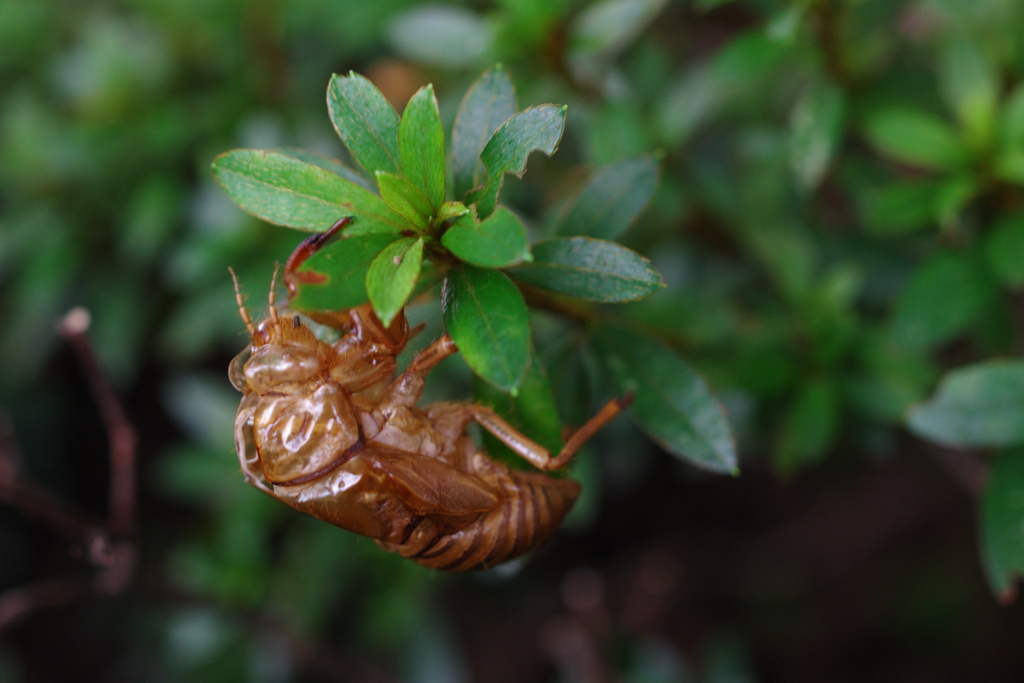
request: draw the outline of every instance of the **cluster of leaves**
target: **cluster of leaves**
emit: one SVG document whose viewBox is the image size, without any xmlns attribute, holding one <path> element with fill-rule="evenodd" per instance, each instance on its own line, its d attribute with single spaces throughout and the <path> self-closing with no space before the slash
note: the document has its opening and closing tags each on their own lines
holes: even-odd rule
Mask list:
<svg viewBox="0 0 1024 683">
<path fill-rule="evenodd" d="M 708 56 L 670 73 L 654 40 L 620 60 L 622 51 L 665 5 L 659 2 L 608 0 L 566 19 L 553 8 L 546 18 L 563 17 L 567 39 L 562 73 L 584 97 L 585 155 L 597 164 L 660 145 L 668 150 L 663 191 L 653 211 L 662 225 L 680 222 L 694 227 L 698 239 L 683 239 L 686 268 L 697 291 L 673 288 L 632 309 L 630 316 L 686 350 L 728 392 L 735 419 L 752 452 L 768 450 L 779 473 L 794 473 L 839 450 L 886 453 L 896 430 L 906 428 L 923 439 L 958 448 L 1015 448 L 1022 445 L 1022 420 L 1013 400 L 1024 388 L 1017 362 L 989 359 L 1019 352 L 1018 296 L 1024 284 L 1024 221 L 1019 212 L 1024 174 L 1024 90 L 1021 40 L 1009 27 L 1022 19 L 1022 8 L 1010 1 L 895 3 L 798 2 L 760 5 L 754 12 L 761 20 Z M 983 555 L 993 589 L 1007 599 L 1024 567 L 1019 450 L 998 456 L 980 506 Z M 516 2 L 491 18 L 490 48 L 498 53 L 510 38 L 543 50 L 538 34 L 522 29 L 535 5 Z M 416 8 L 403 15 L 390 37 L 398 50 L 429 62 L 440 47 L 428 40 L 414 46 L 409 39 L 425 21 L 446 23 L 436 9 Z M 711 0 L 693 8 L 696 16 L 724 5 L 749 9 L 752 3 Z M 658 238 L 637 230 L 631 236 L 651 249 Z M 954 369 L 943 379 L 944 369 L 974 360 L 979 364 Z M 938 394 L 922 402 L 940 377 Z"/>
<path fill-rule="evenodd" d="M 526 227 L 512 211 L 496 203 L 507 172 L 522 177 L 531 151 L 553 155 L 563 134 L 566 106 L 540 105 L 516 112 L 516 94 L 507 73 L 498 66 L 482 75 L 467 92 L 457 113 L 451 135 L 451 152 L 446 156 L 444 130 L 432 85 L 421 88 L 408 102 L 401 118 L 372 83 L 356 73 L 331 78 L 326 96 L 333 125 L 365 176 L 337 161 L 294 150 L 289 154 L 255 150 L 232 150 L 215 159 L 212 171 L 232 199 L 247 212 L 276 224 L 304 230 L 324 230 L 343 218 L 352 218 L 341 239 L 315 253 L 302 268 L 320 274 L 322 282 L 302 285 L 292 306 L 300 310 L 344 310 L 369 300 L 384 325 L 390 325 L 416 292 L 443 278 L 444 325 L 475 375 L 510 397 L 507 401 L 481 387 L 480 393 L 528 434 L 558 450 L 560 423 L 546 373 L 532 348 L 528 306 L 514 280 L 530 290 L 607 304 L 636 301 L 663 288 L 660 274 L 638 254 L 610 240 L 626 229 L 654 193 L 658 167 L 649 155 L 599 169 L 547 225 L 548 237 L 529 245 Z M 705 385 L 669 348 L 627 329 L 595 329 L 594 346 L 615 389 L 635 395 L 638 423 L 671 451 L 717 472 L 736 470 L 736 458 L 725 416 Z"/>
</svg>

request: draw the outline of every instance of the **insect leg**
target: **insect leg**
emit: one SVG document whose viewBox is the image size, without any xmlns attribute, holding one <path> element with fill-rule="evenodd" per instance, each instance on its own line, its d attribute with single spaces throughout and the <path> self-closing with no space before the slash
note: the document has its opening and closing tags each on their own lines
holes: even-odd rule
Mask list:
<svg viewBox="0 0 1024 683">
<path fill-rule="evenodd" d="M 407 371 L 425 376 L 429 371 L 443 360 L 457 352 L 457 347 L 449 335 L 445 334 L 429 346 L 414 357 Z"/>
<path fill-rule="evenodd" d="M 484 406 L 471 404 L 464 406 L 469 418 L 466 422 L 473 421 L 479 424 L 517 454 L 539 469 L 544 470 L 553 469 L 548 465 L 552 461 L 550 452 L 542 446 L 527 437 L 497 414 L 491 408 Z"/>
<path fill-rule="evenodd" d="M 386 411 L 397 406 L 412 406 L 418 401 L 423 392 L 425 377 L 433 367 L 449 356 L 457 352 L 457 347 L 450 337 L 446 333 L 414 357 L 406 371 L 392 383 L 380 404 L 380 408 Z"/>
<path fill-rule="evenodd" d="M 308 237 L 297 246 L 286 262 L 284 270 L 284 281 L 291 297 L 297 293 L 297 283 L 322 281 L 323 277 L 316 273 L 306 272 L 299 273 L 298 269 L 309 257 L 320 249 L 336 234 L 352 222 L 353 216 L 348 216 L 339 220 L 324 232 L 314 234 Z"/>
<path fill-rule="evenodd" d="M 628 395 L 621 399 L 612 399 L 595 415 L 569 438 L 560 452 L 553 459 L 549 451 L 527 437 L 488 407 L 477 405 L 465 406 L 474 420 L 512 450 L 539 469 L 544 470 L 556 470 L 565 467 L 582 445 L 602 427 L 632 402 L 632 396 Z"/>
<path fill-rule="evenodd" d="M 634 394 L 630 393 L 623 397 L 612 399 L 601 408 L 596 414 L 569 437 L 559 454 L 549 464 L 547 469 L 559 469 L 565 466 L 582 445 L 588 440 L 607 423 L 632 403 Z"/>
</svg>

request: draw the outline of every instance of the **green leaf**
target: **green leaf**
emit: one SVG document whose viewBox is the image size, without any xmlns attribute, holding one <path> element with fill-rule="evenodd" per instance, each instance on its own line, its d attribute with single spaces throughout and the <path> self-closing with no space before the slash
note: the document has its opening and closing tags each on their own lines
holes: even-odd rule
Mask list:
<svg viewBox="0 0 1024 683">
<path fill-rule="evenodd" d="M 471 87 L 462 100 L 453 127 L 451 145 L 451 166 L 454 196 L 460 200 L 472 189 L 482 186 L 486 178 L 485 169 L 479 157 L 488 141 L 500 125 L 513 116 L 516 110 L 516 97 L 513 85 L 506 71 L 499 65 L 485 72 Z"/>
<path fill-rule="evenodd" d="M 1020 83 L 1009 95 L 1003 108 L 1001 118 L 1001 145 L 1005 147 L 1019 147 L 1024 145 L 1024 83 Z"/>
<path fill-rule="evenodd" d="M 340 161 L 306 150 L 294 147 L 288 147 L 274 150 L 282 154 L 319 167 L 363 187 L 372 193 L 377 193 L 377 188 L 373 181 L 357 171 L 349 167 Z"/>
<path fill-rule="evenodd" d="M 442 297 L 442 303 L 446 328 L 470 367 L 477 375 L 502 390 L 511 392 L 517 389 L 522 379 L 529 357 L 530 338 L 529 315 L 521 293 L 505 275 L 495 270 L 477 268 L 465 263 L 451 270 L 445 280 Z"/>
<path fill-rule="evenodd" d="M 298 272 L 315 272 L 324 276 L 324 282 L 300 284 L 298 294 L 290 302 L 291 307 L 307 311 L 330 310 L 341 310 L 357 306 L 367 301 L 366 282 L 367 272 L 373 260 L 387 246 L 400 237 L 395 233 L 373 233 L 340 239 L 314 253 L 300 268 Z"/>
<path fill-rule="evenodd" d="M 614 387 L 624 395 L 633 392 L 632 413 L 642 430 L 668 451 L 696 465 L 716 472 L 737 473 L 736 447 L 724 411 L 703 380 L 677 355 L 658 341 L 639 335 L 633 330 L 623 327 L 600 327 L 592 334 L 592 344 Z"/>
<path fill-rule="evenodd" d="M 664 284 L 660 275 L 647 259 L 617 243 L 585 237 L 555 238 L 536 243 L 533 247 L 534 262 L 509 270 L 516 279 L 528 285 L 590 300 L 611 303 L 635 301 L 663 288 Z"/>
<path fill-rule="evenodd" d="M 1004 218 L 994 226 L 986 237 L 984 245 L 986 259 L 990 269 L 1002 284 L 1012 289 L 1020 289 L 1024 284 L 1024 217 L 1012 215 Z"/>
<path fill-rule="evenodd" d="M 213 174 L 230 198 L 246 212 L 271 223 L 312 231 L 324 231 L 345 215 L 353 215 L 357 218 L 345 233 L 396 232 L 407 228 L 406 221 L 392 210 L 375 194 L 354 183 L 315 166 L 284 155 L 266 151 L 239 149 L 222 154 L 213 161 Z"/>
<path fill-rule="evenodd" d="M 399 128 L 399 151 L 404 174 L 428 201 L 431 210 L 429 216 L 445 202 L 445 158 L 444 135 L 437 101 L 431 84 L 419 89 L 409 101 L 404 111 Z"/>
<path fill-rule="evenodd" d="M 773 15 L 769 17 L 764 27 L 765 35 L 772 41 L 788 45 L 794 44 L 806 22 L 805 19 L 808 13 L 809 7 L 801 2 L 787 6 L 783 5 Z"/>
<path fill-rule="evenodd" d="M 790 162 L 799 183 L 806 190 L 813 190 L 822 182 L 835 154 L 842 133 L 845 101 L 843 91 L 831 83 L 824 83 L 807 92 L 794 107 L 790 120 L 791 133 L 789 142 Z"/>
<path fill-rule="evenodd" d="M 913 273 L 897 300 L 890 328 L 892 341 L 908 348 L 930 348 L 967 331 L 995 294 L 992 285 L 983 269 L 968 255 L 951 253 L 940 255 L 920 265 Z"/>
<path fill-rule="evenodd" d="M 376 313 L 386 328 L 394 318 L 404 307 L 415 287 L 422 266 L 424 242 L 423 238 L 409 238 L 401 238 L 384 248 L 372 262 L 367 272 L 366 283 L 367 294 Z"/>
<path fill-rule="evenodd" d="M 470 202 L 477 203 L 477 215 L 484 219 L 494 210 L 505 173 L 512 173 L 520 177 L 525 173 L 528 156 L 532 151 L 540 151 L 550 156 L 556 150 L 564 129 L 566 106 L 542 105 L 529 108 L 513 116 L 500 126 L 487 143 L 480 156 L 487 171 L 487 183 L 481 190 L 471 193 Z"/>
<path fill-rule="evenodd" d="M 581 141 L 586 141 L 583 151 L 591 166 L 602 167 L 622 159 L 641 155 L 653 146 L 651 132 L 642 103 L 636 99 L 632 98 L 622 101 L 605 102 L 593 105 L 587 116 L 587 127 L 585 135 L 581 135 Z"/>
<path fill-rule="evenodd" d="M 819 260 L 816 246 L 814 241 L 807 231 L 791 221 L 758 223 L 755 228 L 747 231 L 745 236 L 750 252 L 762 262 L 781 293 L 794 305 L 800 305 L 807 297 L 813 285 L 814 275 Z"/>
<path fill-rule="evenodd" d="M 425 231 L 428 226 L 433 212 L 427 199 L 409 180 L 404 177 L 384 172 L 379 170 L 376 175 L 382 198 L 391 209 L 404 218 L 413 226 L 421 231 Z"/>
<path fill-rule="evenodd" d="M 967 163 L 968 155 L 953 129 L 944 121 L 930 113 L 911 109 L 890 108 L 877 111 L 867 119 L 865 131 L 870 142 L 882 153 L 896 160 L 927 169 L 940 171 L 954 169 Z"/>
<path fill-rule="evenodd" d="M 383 171 L 396 174 L 400 173 L 398 142 L 399 116 L 377 88 L 366 78 L 351 71 L 348 76 L 333 75 L 327 89 L 327 101 L 331 119 L 335 129 L 356 160 L 369 172 Z"/>
<path fill-rule="evenodd" d="M 597 170 L 582 189 L 567 201 L 554 222 L 554 232 L 563 235 L 586 235 L 609 240 L 614 239 L 626 229 L 646 207 L 656 191 L 659 179 L 659 167 L 652 155 L 648 154 L 615 162 Z"/>
<path fill-rule="evenodd" d="M 735 92 L 736 88 L 716 76 L 712 67 L 707 64 L 700 64 L 691 68 L 674 81 L 667 84 L 655 112 L 654 121 L 659 137 L 667 146 L 674 147 L 681 145 L 698 127 L 712 118 Z"/>
<path fill-rule="evenodd" d="M 516 396 L 500 390 L 492 385 L 479 379 L 474 380 L 474 396 L 479 403 L 489 406 L 516 428 L 554 454 L 559 452 L 563 444 L 561 437 L 561 422 L 546 372 L 535 350 L 531 345 L 528 363 Z M 504 454 L 504 461 L 522 468 L 529 467 L 525 461 L 488 433 L 483 432 L 488 453 L 493 456 L 500 452 Z"/>
<path fill-rule="evenodd" d="M 731 88 L 746 88 L 767 80 L 772 71 L 779 67 L 791 51 L 791 47 L 782 41 L 773 40 L 762 27 L 756 27 L 734 37 L 714 56 L 712 64 L 712 75 L 722 85 Z"/>
<path fill-rule="evenodd" d="M 917 350 L 909 349 L 892 344 L 882 330 L 864 330 L 856 347 L 859 358 L 856 364 L 865 374 L 856 371 L 842 376 L 844 400 L 853 410 L 874 420 L 889 424 L 903 424 L 909 407 L 924 400 L 936 383 L 938 373 L 929 356 Z"/>
<path fill-rule="evenodd" d="M 444 202 L 438 210 L 435 218 L 439 222 L 450 220 L 463 216 L 470 211 L 462 202 L 454 201 Z"/>
<path fill-rule="evenodd" d="M 1000 86 L 998 74 L 992 63 L 974 38 L 965 32 L 955 32 L 953 36 L 944 46 L 940 54 L 939 67 L 939 79 L 942 93 L 951 109 L 956 112 L 959 121 L 970 137 L 980 147 L 986 145 L 994 133 Z"/>
<path fill-rule="evenodd" d="M 486 53 L 492 42 L 492 29 L 484 18 L 465 8 L 447 5 L 426 5 L 421 7 L 414 7 L 401 13 L 388 25 L 387 34 L 390 43 L 398 53 L 418 63 L 449 69 L 465 68 L 475 63 Z"/>
<path fill-rule="evenodd" d="M 570 45 L 573 50 L 586 53 L 610 55 L 617 53 L 629 45 L 663 8 L 667 0 L 602 0 L 587 7 L 570 25 Z"/>
<path fill-rule="evenodd" d="M 894 373 L 886 375 L 877 374 L 865 376 L 847 378 L 843 385 L 844 399 L 852 410 L 872 420 L 885 424 L 898 425 L 903 423 L 907 409 L 913 404 L 922 400 L 926 392 L 915 379 Z"/>
<path fill-rule="evenodd" d="M 939 184 L 930 179 L 914 179 L 894 182 L 869 191 L 863 196 L 862 205 L 866 227 L 870 232 L 881 235 L 906 234 L 935 224 L 935 207 L 939 191 Z"/>
<path fill-rule="evenodd" d="M 941 226 L 954 229 L 958 226 L 963 212 L 977 195 L 981 188 L 976 175 L 968 171 L 955 174 L 944 179 L 939 186 L 937 195 L 935 208 L 937 217 Z"/>
<path fill-rule="evenodd" d="M 839 396 L 836 386 L 830 381 L 816 380 L 803 387 L 785 416 L 775 455 L 775 466 L 784 474 L 793 473 L 803 466 L 817 462 L 825 455 L 835 438 L 839 422 Z"/>
<path fill-rule="evenodd" d="M 982 560 L 990 586 L 998 598 L 1005 604 L 1013 603 L 1017 595 L 1017 582 L 1024 577 L 1024 451 L 1013 449 L 1000 454 L 990 471 L 980 507 L 980 531 Z"/>
<path fill-rule="evenodd" d="M 1024 185 L 1024 149 L 1017 147 L 1002 147 L 997 153 L 993 163 L 993 171 L 995 176 L 1000 180 L 1013 184 Z"/>
<path fill-rule="evenodd" d="M 924 403 L 914 407 L 908 412 L 907 423 L 910 430 L 922 438 L 952 447 L 1003 447 L 1024 444 L 1024 411 L 1020 410 L 1024 402 L 1024 360 L 990 360 L 950 371 L 942 379 L 935 395 Z"/>
<path fill-rule="evenodd" d="M 485 268 L 503 268 L 532 258 L 524 226 L 512 212 L 500 206 L 491 216 L 480 223 L 472 213 L 465 215 L 447 230 L 442 237 L 442 244 L 461 260 Z"/>
</svg>

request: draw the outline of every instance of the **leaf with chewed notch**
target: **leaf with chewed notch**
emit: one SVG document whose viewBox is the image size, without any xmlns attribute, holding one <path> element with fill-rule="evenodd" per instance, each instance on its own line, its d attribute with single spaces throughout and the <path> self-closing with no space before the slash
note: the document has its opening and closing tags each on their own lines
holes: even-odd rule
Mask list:
<svg viewBox="0 0 1024 683">
<path fill-rule="evenodd" d="M 463 99 L 458 110 L 452 132 L 450 161 L 453 183 L 453 195 L 460 200 L 469 191 L 482 185 L 486 176 L 484 167 L 479 157 L 488 141 L 500 125 L 516 113 L 516 97 L 514 87 L 506 71 L 501 66 L 497 66 L 482 75 L 469 89 Z"/>
<path fill-rule="evenodd" d="M 299 310 L 313 311 L 322 310 L 340 310 L 357 306 L 367 301 L 366 280 L 368 269 L 375 258 L 383 249 L 400 237 L 395 233 L 372 233 L 349 237 L 330 244 L 316 252 L 299 268 L 299 272 L 314 272 L 323 276 L 324 281 L 313 283 L 300 283 L 298 294 L 290 302 L 290 306 Z"/>
<path fill-rule="evenodd" d="M 487 171 L 487 180 L 484 187 L 471 193 L 467 203 L 477 203 L 477 214 L 482 218 L 489 216 L 494 209 L 505 173 L 512 173 L 520 177 L 525 173 L 527 160 L 531 152 L 540 151 L 550 156 L 557 148 L 563 132 L 567 106 L 539 105 L 519 112 L 502 124 L 486 144 L 480 156 Z"/>
<path fill-rule="evenodd" d="M 446 328 L 468 365 L 478 376 L 505 391 L 514 392 L 521 382 L 529 357 L 530 337 L 529 314 L 522 295 L 513 283 L 499 271 L 462 264 L 450 271 L 445 280 L 442 295 L 442 305 Z"/>
<path fill-rule="evenodd" d="M 614 387 L 623 394 L 632 392 L 634 399 L 631 412 L 643 431 L 670 452 L 700 467 L 722 473 L 737 474 L 736 446 L 724 411 L 704 381 L 679 356 L 659 342 L 638 334 L 628 327 L 598 327 L 591 336 L 592 344 Z"/>
<path fill-rule="evenodd" d="M 445 201 L 445 159 L 444 136 L 438 105 L 432 85 L 427 85 L 419 90 L 408 102 L 402 116 L 399 129 L 399 150 L 403 173 L 429 202 L 431 213 L 440 207 Z"/>
<path fill-rule="evenodd" d="M 652 155 L 646 154 L 638 157 L 627 158 L 607 165 L 597 170 L 582 189 L 565 204 L 556 220 L 554 227 L 556 233 L 563 235 L 583 235 L 612 240 L 629 227 L 650 201 L 657 188 L 659 177 L 659 166 Z"/>
<path fill-rule="evenodd" d="M 617 243 L 586 237 L 546 239 L 533 245 L 533 262 L 510 269 L 509 273 L 519 281 L 532 286 L 586 299 L 609 303 L 635 301 L 661 289 L 665 286 L 660 275 L 647 259 Z"/>
<path fill-rule="evenodd" d="M 398 138 L 400 117 L 380 91 L 368 79 L 351 71 L 348 76 L 332 75 L 327 92 L 327 101 L 331 120 L 338 134 L 358 163 L 371 174 L 380 171 L 401 174 Z"/>
<path fill-rule="evenodd" d="M 408 227 L 406 221 L 388 207 L 380 197 L 352 182 L 311 164 L 277 153 L 258 150 L 237 149 L 220 155 L 213 161 L 213 174 L 230 198 L 246 212 L 271 223 L 311 231 L 324 231 L 343 216 L 354 215 L 356 219 L 346 232 L 350 234 L 374 232 L 398 232 Z"/>
<path fill-rule="evenodd" d="M 414 289 L 422 267 L 424 242 L 423 238 L 409 238 L 400 239 L 385 247 L 370 264 L 366 278 L 366 287 L 368 296 L 377 315 L 385 327 L 389 326 L 396 315 L 402 310 Z"/>
<path fill-rule="evenodd" d="M 442 243 L 456 256 L 463 261 L 485 268 L 501 268 L 532 259 L 525 228 L 516 216 L 506 208 L 500 206 L 490 217 L 479 223 L 472 212 L 465 215 L 447 230 L 442 238 Z"/>
</svg>

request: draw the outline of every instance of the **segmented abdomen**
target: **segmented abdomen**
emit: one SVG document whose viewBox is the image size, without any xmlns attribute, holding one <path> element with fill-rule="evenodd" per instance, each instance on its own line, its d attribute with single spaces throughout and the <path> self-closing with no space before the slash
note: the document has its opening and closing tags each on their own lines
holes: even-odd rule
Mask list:
<svg viewBox="0 0 1024 683">
<path fill-rule="evenodd" d="M 511 471 L 502 483 L 503 501 L 462 530 L 452 533 L 437 533 L 436 528 L 428 522 L 419 524 L 402 544 L 379 542 L 381 546 L 429 568 L 453 571 L 479 570 L 490 568 L 519 556 L 541 545 L 551 537 L 579 494 L 580 486 L 570 479 L 556 479 L 541 473 Z"/>
</svg>

